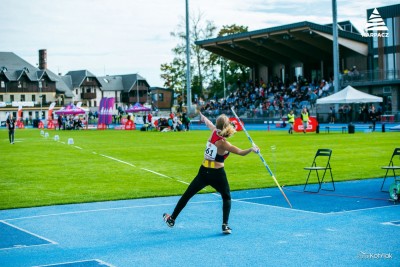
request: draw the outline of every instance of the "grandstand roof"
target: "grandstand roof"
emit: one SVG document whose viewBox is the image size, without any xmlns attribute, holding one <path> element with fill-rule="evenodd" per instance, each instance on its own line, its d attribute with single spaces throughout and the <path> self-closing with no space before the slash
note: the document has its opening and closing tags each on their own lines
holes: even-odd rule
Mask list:
<svg viewBox="0 0 400 267">
<path fill-rule="evenodd" d="M 311 22 L 305 21 L 296 23 L 253 31 L 225 36 L 196 42 L 196 44 L 211 52 L 251 67 L 260 64 L 264 65 L 287 64 L 300 61 L 303 62 L 318 62 L 322 60 L 332 61 L 333 45 L 332 29 L 331 25 L 321 25 Z M 367 56 L 368 52 L 368 41 L 358 33 L 349 31 L 339 30 L 339 47 L 340 57 L 345 57 L 357 54 Z"/>
</svg>

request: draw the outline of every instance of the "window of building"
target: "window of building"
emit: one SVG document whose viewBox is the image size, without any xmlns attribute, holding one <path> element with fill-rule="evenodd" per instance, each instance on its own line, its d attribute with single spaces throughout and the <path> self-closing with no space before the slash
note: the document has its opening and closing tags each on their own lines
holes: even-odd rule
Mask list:
<svg viewBox="0 0 400 267">
<path fill-rule="evenodd" d="M 1 88 L 5 88 L 5 82 L 3 81 L 1 81 L 0 86 Z"/>
<path fill-rule="evenodd" d="M 395 54 L 391 53 L 392 54 L 386 54 L 385 57 L 385 68 L 386 78 L 389 79 L 393 79 L 394 77 L 395 71 L 394 64 Z"/>
<path fill-rule="evenodd" d="M 377 31 L 373 31 L 374 35 L 373 36 L 373 48 L 378 48 L 378 42 Z"/>
<path fill-rule="evenodd" d="M 76 89 L 76 95 L 78 95 L 78 89 Z"/>
<path fill-rule="evenodd" d="M 400 45 L 400 17 L 397 17 L 393 18 L 393 41 L 395 45 Z"/>
<path fill-rule="evenodd" d="M 10 95 L 10 102 L 14 102 L 14 95 Z"/>
<path fill-rule="evenodd" d="M 387 18 L 386 20 L 385 18 L 385 23 L 388 28 L 388 35 L 389 36 L 385 37 L 385 45 L 386 47 L 391 46 L 395 45 L 394 44 L 393 39 L 394 41 L 393 36 L 395 32 L 393 30 L 393 18 Z"/>
<path fill-rule="evenodd" d="M 25 95 L 20 95 L 20 101 L 23 101 L 21 102 L 25 101 Z"/>
<path fill-rule="evenodd" d="M 3 102 L 4 101 L 3 96 L 4 95 L 0 95 L 0 102 Z"/>
<path fill-rule="evenodd" d="M 379 60 L 378 62 L 379 57 L 378 55 L 374 55 L 373 62 L 373 66 L 375 71 L 379 71 L 380 67 L 379 69 Z"/>
<path fill-rule="evenodd" d="M 386 65 L 385 63 L 386 70 L 394 70 L 394 54 L 392 53 L 390 54 L 386 54 L 385 57 L 385 61 Z"/>
<path fill-rule="evenodd" d="M 97 107 L 97 101 L 94 101 L 94 107 Z"/>
<path fill-rule="evenodd" d="M 31 100 L 32 98 L 32 102 L 35 102 L 36 100 L 36 96 L 34 95 L 33 94 Z"/>
<path fill-rule="evenodd" d="M 158 96 L 158 101 L 164 101 L 164 94 L 163 93 L 159 93 Z"/>
</svg>

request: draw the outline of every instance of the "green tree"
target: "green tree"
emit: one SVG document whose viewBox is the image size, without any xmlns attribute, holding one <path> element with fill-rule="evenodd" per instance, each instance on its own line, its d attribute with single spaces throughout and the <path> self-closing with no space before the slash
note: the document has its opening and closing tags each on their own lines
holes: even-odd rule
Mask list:
<svg viewBox="0 0 400 267">
<path fill-rule="evenodd" d="M 209 94 L 218 98 L 222 98 L 224 95 L 224 75 L 225 77 L 225 84 L 227 92 L 226 91 L 227 95 L 232 91 L 236 89 L 236 85 L 238 80 L 245 81 L 248 79 L 251 69 L 244 65 L 231 60 L 225 59 L 218 55 L 212 54 L 210 60 L 213 66 L 218 66 L 218 73 L 214 76 L 215 78 L 212 83 L 210 87 Z M 224 25 L 218 33 L 218 37 L 241 33 L 248 32 L 248 27 L 233 24 L 231 25 Z"/>
<path fill-rule="evenodd" d="M 190 17 L 190 39 L 191 81 L 192 97 L 196 94 L 200 96 L 203 94 L 204 83 L 210 82 L 210 73 L 212 73 L 213 66 L 209 65 L 211 53 L 195 45 L 195 42 L 201 40 L 210 38 L 214 36 L 216 28 L 213 22 L 209 21 L 204 21 L 202 13 Z M 173 61 L 170 63 L 165 63 L 161 65 L 161 77 L 164 81 L 164 86 L 171 88 L 177 92 L 186 91 L 186 30 L 184 20 L 177 27 L 176 31 L 169 33 L 178 39 L 178 43 L 172 50 L 174 57 Z"/>
</svg>

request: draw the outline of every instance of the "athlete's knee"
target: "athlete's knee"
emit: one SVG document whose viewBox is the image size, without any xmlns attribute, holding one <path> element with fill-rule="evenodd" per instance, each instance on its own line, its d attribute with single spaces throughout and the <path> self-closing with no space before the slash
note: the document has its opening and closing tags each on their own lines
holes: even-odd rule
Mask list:
<svg viewBox="0 0 400 267">
<path fill-rule="evenodd" d="M 221 195 L 223 200 L 226 201 L 231 201 L 231 195 L 229 194 L 223 194 Z"/>
</svg>

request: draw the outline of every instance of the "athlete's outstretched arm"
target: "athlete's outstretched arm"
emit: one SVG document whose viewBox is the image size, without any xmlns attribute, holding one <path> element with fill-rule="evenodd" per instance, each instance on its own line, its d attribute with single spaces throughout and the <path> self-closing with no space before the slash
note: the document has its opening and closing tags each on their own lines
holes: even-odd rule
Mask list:
<svg viewBox="0 0 400 267">
<path fill-rule="evenodd" d="M 257 146 L 253 145 L 251 148 L 247 149 L 241 149 L 229 143 L 228 141 L 224 140 L 220 140 L 216 142 L 217 147 L 238 155 L 242 156 L 246 156 L 248 154 L 252 152 L 257 153 L 259 152 L 259 148 Z"/>
<path fill-rule="evenodd" d="M 210 130 L 214 130 L 216 128 L 214 124 L 206 117 L 200 112 L 200 120 L 203 121 Z"/>
</svg>

